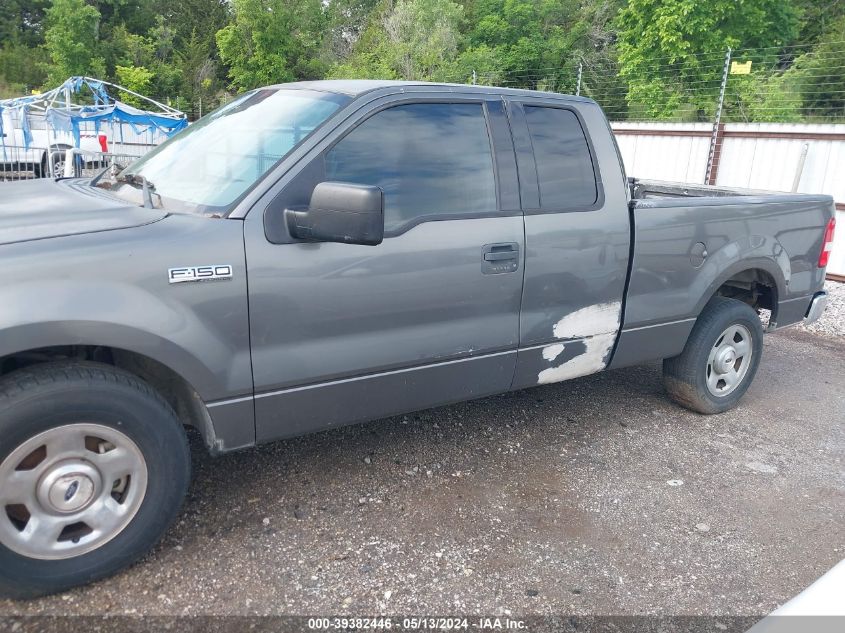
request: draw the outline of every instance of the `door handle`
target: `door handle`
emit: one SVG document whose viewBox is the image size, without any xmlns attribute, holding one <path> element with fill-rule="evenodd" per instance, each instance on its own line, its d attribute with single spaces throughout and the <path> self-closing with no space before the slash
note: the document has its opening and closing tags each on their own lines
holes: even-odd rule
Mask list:
<svg viewBox="0 0 845 633">
<path fill-rule="evenodd" d="M 518 269 L 519 261 L 519 245 L 516 243 L 499 243 L 485 245 L 482 250 L 482 274 L 499 274 L 503 273 L 514 272 Z"/>
<path fill-rule="evenodd" d="M 501 252 L 489 252 L 484 254 L 484 260 L 490 262 L 497 261 L 512 260 L 517 258 L 518 253 L 515 251 L 505 251 Z"/>
</svg>

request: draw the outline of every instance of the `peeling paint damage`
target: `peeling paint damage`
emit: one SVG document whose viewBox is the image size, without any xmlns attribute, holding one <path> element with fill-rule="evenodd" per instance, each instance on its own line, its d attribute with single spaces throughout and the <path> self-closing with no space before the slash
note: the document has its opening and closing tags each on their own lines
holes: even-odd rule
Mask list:
<svg viewBox="0 0 845 633">
<path fill-rule="evenodd" d="M 565 347 L 563 343 L 560 343 L 547 346 L 543 349 L 543 358 L 549 362 L 553 361 L 564 351 Z"/>
<path fill-rule="evenodd" d="M 538 384 L 545 384 L 563 381 L 601 371 L 606 367 L 606 360 L 613 347 L 620 324 L 621 314 L 621 302 L 617 301 L 584 307 L 561 318 L 554 326 L 553 332 L 556 339 L 580 339 L 585 348 L 584 352 L 555 367 L 550 367 L 541 371 L 538 376 Z M 544 360 L 551 362 L 557 359 L 566 347 L 566 343 L 554 343 L 543 348 L 542 353 Z"/>
</svg>

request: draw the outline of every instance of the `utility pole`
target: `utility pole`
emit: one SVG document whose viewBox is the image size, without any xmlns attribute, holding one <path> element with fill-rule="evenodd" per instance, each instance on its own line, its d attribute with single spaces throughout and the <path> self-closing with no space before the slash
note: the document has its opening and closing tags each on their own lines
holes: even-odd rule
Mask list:
<svg viewBox="0 0 845 633">
<path fill-rule="evenodd" d="M 583 63 L 582 61 L 579 61 L 577 80 L 576 91 L 576 96 L 580 96 L 581 85 L 582 81 Z"/>
<path fill-rule="evenodd" d="M 726 52 L 724 65 L 718 101 L 715 114 L 705 179 L 705 184 L 715 184 L 722 143 L 721 118 L 731 61 L 732 50 L 729 46 Z"/>
</svg>

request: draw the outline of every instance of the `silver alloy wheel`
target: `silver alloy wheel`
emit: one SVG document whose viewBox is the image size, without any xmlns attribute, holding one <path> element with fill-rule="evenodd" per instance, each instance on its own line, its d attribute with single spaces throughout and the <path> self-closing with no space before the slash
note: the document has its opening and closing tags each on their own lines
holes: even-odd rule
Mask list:
<svg viewBox="0 0 845 633">
<path fill-rule="evenodd" d="M 753 352 L 751 333 L 749 329 L 742 325 L 735 324 L 730 326 L 718 337 L 709 354 L 706 372 L 706 381 L 709 392 L 718 397 L 723 397 L 731 393 L 741 384 L 749 369 Z"/>
<path fill-rule="evenodd" d="M 64 177 L 65 167 L 65 159 L 63 155 L 59 158 L 53 160 L 52 168 L 53 172 L 50 176 L 55 179 Z"/>
<path fill-rule="evenodd" d="M 79 423 L 53 428 L 32 437 L 19 446 L 0 463 L 0 544 L 21 555 L 37 559 L 66 559 L 90 552 L 114 538 L 131 522 L 140 507 L 146 493 L 148 472 L 143 455 L 133 440 L 117 429 L 97 424 Z"/>
</svg>

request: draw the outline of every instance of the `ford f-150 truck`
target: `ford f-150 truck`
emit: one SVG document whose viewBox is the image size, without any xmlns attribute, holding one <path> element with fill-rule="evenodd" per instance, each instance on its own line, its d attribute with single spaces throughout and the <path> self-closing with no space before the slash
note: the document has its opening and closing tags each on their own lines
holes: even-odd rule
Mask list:
<svg viewBox="0 0 845 633">
<path fill-rule="evenodd" d="M 601 107 L 590 99 L 520 90 L 404 82 L 328 81 L 281 85 L 250 91 L 201 120 L 115 176 L 0 184 L 0 594 L 25 597 L 56 591 L 113 573 L 149 550 L 176 516 L 190 478 L 185 427 L 195 427 L 214 454 L 331 427 L 584 376 L 598 371 L 663 359 L 666 390 L 677 403 L 704 414 L 733 408 L 751 384 L 761 358 L 763 332 L 819 317 L 826 303 L 823 280 L 834 227 L 832 198 L 821 195 L 767 195 L 628 179 Z"/>
</svg>

